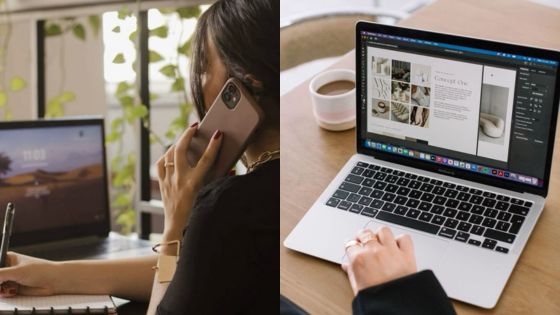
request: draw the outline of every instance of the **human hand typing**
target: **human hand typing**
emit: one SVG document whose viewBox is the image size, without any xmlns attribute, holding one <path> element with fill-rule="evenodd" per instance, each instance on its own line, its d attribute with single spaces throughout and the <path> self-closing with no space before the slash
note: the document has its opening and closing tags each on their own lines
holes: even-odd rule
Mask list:
<svg viewBox="0 0 560 315">
<path fill-rule="evenodd" d="M 346 244 L 346 251 L 349 261 L 342 264 L 342 268 L 347 273 L 352 289 L 356 296 L 360 290 L 386 282 L 411 274 L 417 271 L 412 240 L 409 235 L 402 235 L 396 238 L 388 227 L 383 226 L 375 233 L 368 229 L 359 231 L 357 237 Z"/>
</svg>

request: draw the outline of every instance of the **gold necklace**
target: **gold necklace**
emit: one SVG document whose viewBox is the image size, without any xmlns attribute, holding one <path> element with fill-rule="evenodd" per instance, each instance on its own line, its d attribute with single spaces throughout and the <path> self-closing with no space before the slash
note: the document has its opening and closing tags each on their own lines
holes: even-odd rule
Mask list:
<svg viewBox="0 0 560 315">
<path fill-rule="evenodd" d="M 261 154 L 256 161 L 251 164 L 251 165 L 247 167 L 247 173 L 249 173 L 256 169 L 259 166 L 269 161 L 274 159 L 279 158 L 280 150 L 276 150 L 274 151 L 266 151 Z"/>
</svg>

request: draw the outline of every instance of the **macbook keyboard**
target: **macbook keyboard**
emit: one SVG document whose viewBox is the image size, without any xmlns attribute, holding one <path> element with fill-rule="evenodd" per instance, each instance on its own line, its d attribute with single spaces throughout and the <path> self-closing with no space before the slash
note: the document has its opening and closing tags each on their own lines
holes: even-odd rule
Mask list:
<svg viewBox="0 0 560 315">
<path fill-rule="evenodd" d="M 441 237 L 503 253 L 508 253 L 509 247 L 514 241 L 532 205 L 533 202 L 440 180 L 359 161 L 327 202 L 328 206 L 436 235 Z"/>
</svg>

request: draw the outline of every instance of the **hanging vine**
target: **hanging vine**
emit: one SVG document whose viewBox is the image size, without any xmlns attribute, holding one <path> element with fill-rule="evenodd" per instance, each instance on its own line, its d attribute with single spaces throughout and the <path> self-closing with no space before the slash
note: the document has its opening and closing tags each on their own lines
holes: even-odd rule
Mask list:
<svg viewBox="0 0 560 315">
<path fill-rule="evenodd" d="M 189 115 L 193 107 L 190 101 L 185 88 L 185 79 L 179 70 L 179 60 L 181 55 L 188 57 L 190 53 L 192 40 L 192 36 L 183 42 L 180 42 L 184 32 L 184 26 L 181 22 L 178 39 L 177 46 L 176 45 L 177 53 L 175 60 L 162 66 L 158 71 L 162 74 L 173 81 L 171 88 L 171 92 L 179 92 L 182 96 L 182 101 L 179 105 L 180 114 L 173 120 L 171 122 L 165 136 L 168 141 L 172 141 L 176 136 L 180 132 L 184 129 L 187 124 Z M 171 10 L 171 11 L 163 9 L 159 11 L 165 16 L 176 14 L 182 19 L 198 18 L 201 13 L 200 7 L 186 7 L 184 8 L 179 8 L 175 11 Z"/>
<path fill-rule="evenodd" d="M 45 37 L 60 37 L 59 61 L 60 69 L 60 79 L 57 94 L 47 101 L 45 117 L 48 118 L 55 118 L 64 116 L 66 104 L 75 100 L 76 96 L 74 92 L 65 89 L 66 79 L 66 68 L 65 64 L 66 60 L 65 55 L 66 34 L 70 32 L 78 39 L 85 42 L 87 34 L 85 26 L 75 17 L 68 17 L 63 19 L 52 21 L 46 21 L 44 25 L 44 31 Z M 88 17 L 88 22 L 94 35 L 98 36 L 100 25 L 100 17 L 97 15 L 92 15 Z"/>
<path fill-rule="evenodd" d="M 19 92 L 27 86 L 27 82 L 20 76 L 9 77 L 7 71 L 7 62 L 9 45 L 12 33 L 13 24 L 12 26 L 11 16 L 8 4 L 5 0 L 0 0 L 0 8 L 5 14 L 6 22 L 2 24 L 2 40 L 0 46 L 0 109 L 2 113 L 1 117 L 5 120 L 12 120 L 13 114 L 9 102 L 9 94 Z"/>
<path fill-rule="evenodd" d="M 135 129 L 139 120 L 150 132 L 150 143 L 158 143 L 165 147 L 176 137 L 177 133 L 185 128 L 192 106 L 188 98 L 185 88 L 185 79 L 179 70 L 179 55 L 189 55 L 191 38 L 182 41 L 184 19 L 198 18 L 201 12 L 200 7 L 195 7 L 159 10 L 164 16 L 169 17 L 176 14 L 180 17 L 181 23 L 179 39 L 177 45 L 177 57 L 173 60 L 167 62 L 163 56 L 155 50 L 149 49 L 149 63 L 164 63 L 158 71 L 172 81 L 170 92 L 181 94 L 182 99 L 179 105 L 179 114 L 170 124 L 163 138 L 151 131 L 147 107 L 141 103 L 139 95 L 139 78 L 136 61 L 131 62 L 136 79 L 134 84 L 124 81 L 118 82 L 115 92 L 115 96 L 120 105 L 121 115 L 112 120 L 109 134 L 106 139 L 107 143 L 112 143 L 117 146 L 116 153 L 111 160 L 111 167 L 113 175 L 111 183 L 114 195 L 112 201 L 112 208 L 117 212 L 116 223 L 120 225 L 122 233 L 128 233 L 133 230 L 136 220 L 136 211 L 134 207 L 134 197 L 137 189 L 135 172 L 137 161 L 135 152 L 124 152 L 124 134 L 127 127 Z M 153 29 L 149 30 L 149 37 L 155 37 L 167 39 L 169 35 L 169 28 L 168 23 Z M 134 17 L 132 13 L 127 7 L 123 7 L 118 13 L 118 19 L 123 20 Z M 117 52 L 111 61 L 115 64 L 124 64 L 126 61 L 123 52 Z M 137 31 L 133 31 L 128 37 L 138 52 L 138 40 Z M 112 28 L 112 32 L 121 33 L 121 27 L 117 25 Z M 155 99 L 157 95 L 151 94 L 149 99 Z"/>
</svg>

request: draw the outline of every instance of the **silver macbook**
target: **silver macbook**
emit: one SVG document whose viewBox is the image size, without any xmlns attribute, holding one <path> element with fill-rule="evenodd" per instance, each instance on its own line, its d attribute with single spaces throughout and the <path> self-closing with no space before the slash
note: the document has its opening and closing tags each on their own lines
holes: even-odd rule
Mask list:
<svg viewBox="0 0 560 315">
<path fill-rule="evenodd" d="M 359 22 L 356 27 L 356 142 L 357 150 L 285 240 L 284 245 L 291 249 L 340 264 L 344 255 L 344 243 L 355 236 L 359 229 L 368 227 L 374 230 L 383 225 L 389 226 L 396 235 L 407 233 L 413 237 L 418 269 L 432 269 L 450 297 L 485 308 L 494 307 L 543 210 L 548 191 L 559 100 L 559 71 L 560 52 L 491 41 L 369 23 Z"/>
</svg>

